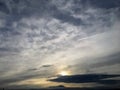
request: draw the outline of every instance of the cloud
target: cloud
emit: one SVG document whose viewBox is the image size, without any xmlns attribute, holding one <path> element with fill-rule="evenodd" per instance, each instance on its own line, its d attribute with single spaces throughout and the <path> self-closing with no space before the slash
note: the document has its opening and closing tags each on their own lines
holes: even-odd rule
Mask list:
<svg viewBox="0 0 120 90">
<path fill-rule="evenodd" d="M 52 17 L 59 19 L 61 21 L 63 22 L 61 23 L 70 23 L 74 25 L 84 25 L 84 23 L 80 18 L 76 18 L 68 14 L 59 12 L 57 13 Z"/>
<path fill-rule="evenodd" d="M 18 77 L 19 76 L 9 79 L 11 78 L 7 79 L 1 79 L 0 84 L 2 85 L 0 86 L 1 88 L 3 84 L 4 85 L 8 86 L 9 84 L 14 83 L 16 82 L 17 84 L 17 82 L 25 80 L 30 79 L 39 75 L 30 75 L 26 76 L 22 75 L 24 76 Z"/>
<path fill-rule="evenodd" d="M 5 13 L 9 13 L 9 10 L 4 2 L 0 1 L 0 11 L 1 11 Z"/>
<path fill-rule="evenodd" d="M 47 87 L 50 89 L 63 89 L 67 88 L 63 85 L 58 85 L 60 86 L 53 86 Z"/>
<path fill-rule="evenodd" d="M 120 4 L 117 3 L 120 3 L 120 1 L 118 0 L 115 1 L 117 2 L 112 1 L 114 0 L 111 0 L 107 1 L 109 0 L 103 1 L 104 0 L 98 1 L 100 0 L 93 0 L 90 2 L 89 3 L 95 7 L 99 8 L 103 8 L 108 9 L 119 7 Z M 89 1 L 90 0 L 88 0 L 88 1 Z"/>
<path fill-rule="evenodd" d="M 47 65 L 42 65 L 42 67 L 50 67 L 54 65 L 45 64 Z"/>
<path fill-rule="evenodd" d="M 110 55 L 100 58 L 98 58 L 100 62 L 95 63 L 90 66 L 96 67 L 100 67 L 104 66 L 109 65 L 119 64 L 120 63 L 119 58 L 120 60 L 120 53 L 118 52 L 119 53 L 115 53 L 111 55 Z"/>
<path fill-rule="evenodd" d="M 120 83 L 119 84 L 120 80 L 113 80 L 115 79 L 111 80 L 108 78 L 111 78 L 120 77 L 120 75 L 114 75 L 100 74 L 83 74 L 81 75 L 77 75 L 63 76 L 58 77 L 54 79 L 50 79 L 49 81 L 57 82 L 72 83 L 94 83 L 106 85 L 119 85 Z"/>
<path fill-rule="evenodd" d="M 13 0 L 8 1 L 6 0 L 0 0 L 0 74 L 1 72 L 0 81 L 4 77 L 9 79 L 18 76 L 18 78 L 22 76 L 38 75 L 42 75 L 44 77 L 55 75 L 62 68 L 69 70 L 70 68 L 74 74 L 79 73 L 83 73 L 87 68 L 91 67 L 88 71 L 92 74 L 92 67 L 96 67 L 100 68 L 100 67 L 104 66 L 109 67 L 113 63 L 117 66 L 116 64 L 119 63 L 119 56 L 112 55 L 120 52 L 120 47 L 119 49 L 120 42 L 119 38 L 120 28 L 119 23 L 120 25 L 119 16 L 119 1 L 117 0 L 116 2 L 112 0 L 108 1 L 101 1 L 95 0 L 91 1 L 87 0 L 75 0 L 77 1 L 71 0 L 70 1 L 64 0 L 50 0 L 52 1 L 46 0 L 17 0 L 19 1 Z M 74 65 L 74 66 L 64 68 L 70 65 Z M 45 63 L 51 63 L 50 65 Z M 101 71 L 105 71 L 105 68 Z M 50 66 L 54 65 L 54 67 Z M 106 70 L 108 71 L 108 67 Z M 40 67 L 45 67 L 43 68 Z"/>
</svg>

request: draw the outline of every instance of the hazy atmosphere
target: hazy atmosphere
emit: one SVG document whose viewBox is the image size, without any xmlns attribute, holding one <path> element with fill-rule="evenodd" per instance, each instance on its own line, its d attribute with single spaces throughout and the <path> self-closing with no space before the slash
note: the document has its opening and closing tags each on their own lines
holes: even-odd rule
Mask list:
<svg viewBox="0 0 120 90">
<path fill-rule="evenodd" d="M 120 88 L 120 0 L 0 0 L 0 88 L 23 88 L 27 89 L 32 88 L 74 88 L 72 87 L 80 88 L 109 87 L 111 88 L 116 87 Z"/>
</svg>

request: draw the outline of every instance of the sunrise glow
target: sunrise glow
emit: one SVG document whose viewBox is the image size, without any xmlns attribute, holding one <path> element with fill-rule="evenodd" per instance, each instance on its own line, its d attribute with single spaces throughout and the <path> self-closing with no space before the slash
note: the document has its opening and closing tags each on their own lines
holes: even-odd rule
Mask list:
<svg viewBox="0 0 120 90">
<path fill-rule="evenodd" d="M 59 74 L 59 75 L 64 76 L 70 75 L 70 72 L 66 71 L 61 71 Z"/>
</svg>

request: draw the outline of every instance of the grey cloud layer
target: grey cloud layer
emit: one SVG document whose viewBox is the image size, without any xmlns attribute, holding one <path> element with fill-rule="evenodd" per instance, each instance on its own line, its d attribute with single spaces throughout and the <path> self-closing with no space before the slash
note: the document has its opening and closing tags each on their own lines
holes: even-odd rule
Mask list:
<svg viewBox="0 0 120 90">
<path fill-rule="evenodd" d="M 71 1 L 63 0 L 8 0 L 0 0 L 0 72 L 1 74 L 0 79 L 4 77 L 4 80 L 7 76 L 8 79 L 17 79 L 13 77 L 18 75 L 18 79 L 23 76 L 20 74 L 28 75 L 28 77 L 32 73 L 43 76 L 47 77 L 56 74 L 55 70 L 56 71 L 60 69 L 57 65 L 64 66 L 68 66 L 72 64 L 77 65 L 76 67 L 72 67 L 74 74 L 79 73 L 83 73 L 79 66 L 87 62 L 88 63 L 93 64 L 93 66 L 97 66 L 97 63 L 100 63 L 100 67 L 107 65 L 111 65 L 112 62 L 119 65 L 119 53 L 116 57 L 118 58 L 115 61 L 111 60 L 108 62 L 105 60 L 111 59 L 112 54 L 120 52 L 120 48 L 119 47 L 120 43 L 119 38 L 120 28 L 119 23 L 120 25 L 119 13 L 120 9 L 119 0 L 113 1 L 115 0 L 108 0 L 104 1 L 92 0 L 93 1 L 87 0 L 69 0 Z M 87 63 L 85 67 L 84 69 L 87 69 Z M 30 73 L 24 72 L 28 70 Z M 46 69 L 46 76 L 44 72 Z M 106 57 L 104 61 L 104 57 Z M 105 65 L 103 65 L 104 63 L 105 61 Z M 53 72 L 49 71 L 53 70 Z M 12 76 L 12 78 L 8 78 Z M 98 58 L 103 58 L 101 59 Z"/>
</svg>

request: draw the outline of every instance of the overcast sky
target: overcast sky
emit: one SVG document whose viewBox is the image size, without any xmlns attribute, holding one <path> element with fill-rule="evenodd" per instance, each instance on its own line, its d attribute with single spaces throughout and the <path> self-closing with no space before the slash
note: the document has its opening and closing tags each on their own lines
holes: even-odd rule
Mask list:
<svg viewBox="0 0 120 90">
<path fill-rule="evenodd" d="M 30 88 L 35 87 L 41 88 L 62 85 L 69 87 L 74 83 L 64 83 L 49 81 L 49 78 L 58 77 L 61 72 L 66 72 L 66 75 L 73 76 L 71 75 L 90 74 L 120 74 L 120 68 L 119 70 L 120 64 L 120 0 L 0 0 L 0 87 L 15 87 L 17 86 Z M 79 83 L 73 85 L 76 87 L 85 86 Z M 92 86 L 94 85 L 88 84 L 86 86 Z"/>
</svg>

